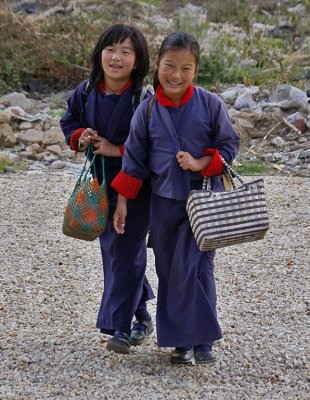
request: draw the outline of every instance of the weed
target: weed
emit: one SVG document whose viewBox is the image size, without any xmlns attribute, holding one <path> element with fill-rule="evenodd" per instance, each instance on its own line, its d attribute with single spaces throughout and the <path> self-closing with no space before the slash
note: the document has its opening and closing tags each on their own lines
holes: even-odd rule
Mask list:
<svg viewBox="0 0 310 400">
<path fill-rule="evenodd" d="M 248 175 L 261 174 L 266 173 L 269 169 L 269 168 L 263 165 L 254 163 L 247 163 L 249 164 L 244 164 L 240 165 L 235 168 L 237 172 L 241 175 Z"/>
<path fill-rule="evenodd" d="M 0 154 L 0 173 L 4 173 L 7 172 L 8 167 L 12 167 L 17 171 L 23 170 L 27 168 L 27 164 L 15 161 L 14 161 L 7 156 L 2 154 Z"/>
<path fill-rule="evenodd" d="M 54 116 L 60 117 L 60 118 L 65 114 L 66 110 L 64 109 L 53 109 L 55 110 L 51 110 L 51 114 Z"/>
</svg>

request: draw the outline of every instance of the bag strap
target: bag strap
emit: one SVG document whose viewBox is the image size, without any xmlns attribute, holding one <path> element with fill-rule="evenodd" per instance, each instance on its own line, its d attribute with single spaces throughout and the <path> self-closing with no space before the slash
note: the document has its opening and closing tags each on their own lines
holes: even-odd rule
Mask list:
<svg viewBox="0 0 310 400">
<path fill-rule="evenodd" d="M 239 174 L 228 164 L 222 156 L 220 156 L 224 166 L 225 167 L 227 171 L 233 187 L 233 190 L 236 190 L 236 186 L 234 180 L 234 178 L 237 178 L 241 184 L 242 185 L 246 184 L 245 183 L 245 182 Z M 202 188 L 202 190 L 206 190 L 209 192 L 211 192 L 211 180 L 209 176 L 204 176 Z"/>
<path fill-rule="evenodd" d="M 132 96 L 132 106 L 133 112 L 134 114 L 136 110 L 139 105 L 144 99 L 147 92 L 148 91 L 154 94 L 154 90 L 152 86 L 148 84 L 147 86 L 143 86 L 139 91 Z"/>
<path fill-rule="evenodd" d="M 148 104 L 147 113 L 147 120 L 148 126 L 149 126 L 151 115 L 152 110 L 155 100 L 156 95 L 154 93 L 150 98 L 150 100 Z"/>
<path fill-rule="evenodd" d="M 236 178 L 238 179 L 241 184 L 244 184 L 245 182 L 239 174 L 228 164 L 222 156 L 221 155 L 221 159 L 223 163 L 223 164 L 226 168 L 231 179 Z"/>
<path fill-rule="evenodd" d="M 92 159 L 91 159 L 88 167 L 86 167 L 87 163 L 90 159 L 88 158 L 93 150 L 93 145 L 89 145 L 86 152 L 85 157 L 85 161 L 80 175 L 77 181 L 76 186 L 80 185 L 82 181 L 86 180 L 88 174 L 92 166 L 93 168 L 94 174 L 94 178 L 97 178 L 98 176 L 96 168 L 95 160 L 97 156 L 98 155 L 93 155 Z M 104 160 L 104 156 L 100 156 L 101 160 L 102 170 L 103 183 L 105 180 L 105 171 Z"/>
<path fill-rule="evenodd" d="M 88 99 L 88 97 L 94 86 L 94 82 L 92 80 L 88 80 L 86 84 L 84 89 L 81 94 L 82 98 L 82 109 L 80 115 L 80 122 L 82 126 L 82 127 L 86 128 L 88 127 L 88 123 L 86 115 L 86 110 Z"/>
</svg>

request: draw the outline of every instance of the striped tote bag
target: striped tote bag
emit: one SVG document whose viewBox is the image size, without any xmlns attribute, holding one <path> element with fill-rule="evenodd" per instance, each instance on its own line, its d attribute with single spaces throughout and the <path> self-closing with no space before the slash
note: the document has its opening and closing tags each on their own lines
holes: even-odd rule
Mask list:
<svg viewBox="0 0 310 400">
<path fill-rule="evenodd" d="M 202 190 L 192 190 L 187 198 L 186 207 L 191 227 L 198 246 L 201 251 L 206 251 L 237 244 L 263 239 L 269 227 L 269 222 L 268 211 L 264 191 L 264 183 L 263 179 L 259 179 L 246 183 L 234 169 L 229 166 L 223 158 L 221 158 L 231 179 L 233 190 L 225 192 L 212 192 L 210 178 L 205 176 L 204 180 Z M 234 178 L 238 179 L 241 186 L 236 187 Z"/>
</svg>

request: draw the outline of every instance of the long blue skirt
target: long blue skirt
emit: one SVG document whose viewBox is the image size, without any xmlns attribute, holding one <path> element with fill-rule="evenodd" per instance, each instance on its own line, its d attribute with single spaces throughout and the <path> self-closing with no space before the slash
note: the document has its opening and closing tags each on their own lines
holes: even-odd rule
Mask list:
<svg viewBox="0 0 310 400">
<path fill-rule="evenodd" d="M 215 251 L 201 252 L 198 248 L 191 230 L 185 207 L 185 201 L 179 201 L 165 198 L 152 194 L 150 222 L 153 248 L 155 256 L 156 269 L 159 281 L 157 299 L 157 337 L 158 345 L 162 347 L 181 347 L 210 343 L 223 337 L 217 318 L 216 309 L 216 288 L 214 276 L 214 263 Z"/>
<path fill-rule="evenodd" d="M 102 332 L 113 335 L 116 328 L 127 332 L 130 330 L 132 319 L 139 309 L 146 309 L 146 301 L 154 298 L 154 294 L 145 276 L 147 260 L 146 238 L 149 228 L 150 188 L 146 183 L 142 188 L 137 198 L 132 201 L 128 201 L 128 211 L 126 220 L 125 235 L 118 235 L 114 230 L 112 224 L 112 219 L 116 204 L 117 194 L 111 190 L 109 194 L 109 207 L 110 219 L 106 231 L 99 238 L 102 257 L 104 277 L 104 283 L 102 299 L 97 320 L 97 326 Z"/>
</svg>

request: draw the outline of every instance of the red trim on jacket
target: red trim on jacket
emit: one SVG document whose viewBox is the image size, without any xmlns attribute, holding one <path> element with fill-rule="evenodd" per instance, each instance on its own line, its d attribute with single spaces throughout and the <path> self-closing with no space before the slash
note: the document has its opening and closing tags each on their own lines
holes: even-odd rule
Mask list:
<svg viewBox="0 0 310 400">
<path fill-rule="evenodd" d="M 121 89 L 119 93 L 117 93 L 118 95 L 122 95 L 128 88 L 132 86 L 133 83 L 132 80 L 129 80 L 125 86 Z M 106 93 L 104 86 L 104 82 L 105 81 L 101 80 L 99 85 L 100 91 L 104 96 Z"/>
<path fill-rule="evenodd" d="M 165 95 L 163 86 L 159 85 L 156 90 L 156 97 L 160 104 L 164 107 L 168 107 L 177 108 L 176 104 L 170 99 Z M 180 107 L 190 100 L 193 95 L 194 91 L 194 87 L 193 84 L 190 84 L 186 91 L 183 95 L 180 102 L 179 107 Z"/>
<path fill-rule="evenodd" d="M 123 144 L 118 146 L 119 148 L 120 153 L 123 158 L 124 153 L 124 149 L 125 151 L 124 146 Z"/>
<path fill-rule="evenodd" d="M 132 177 L 128 175 L 122 171 L 120 171 L 116 177 L 114 179 L 111 184 L 112 188 L 122 195 L 128 199 L 134 199 L 137 195 L 142 185 L 143 181 L 137 178 Z"/>
<path fill-rule="evenodd" d="M 209 176 L 218 175 L 222 173 L 223 171 L 223 162 L 222 162 L 220 154 L 218 150 L 213 148 L 208 148 L 203 152 L 203 156 L 211 155 L 213 156 L 211 161 L 209 165 L 205 168 L 200 171 L 201 176 Z"/>
<path fill-rule="evenodd" d="M 72 134 L 70 138 L 70 148 L 75 151 L 78 152 L 82 152 L 79 148 L 79 140 L 81 136 L 85 129 L 86 128 L 77 128 Z"/>
</svg>

